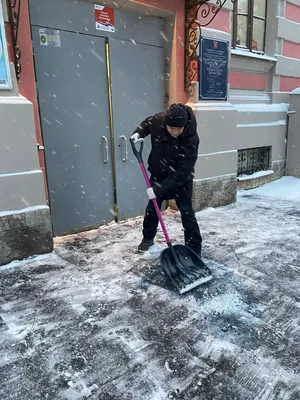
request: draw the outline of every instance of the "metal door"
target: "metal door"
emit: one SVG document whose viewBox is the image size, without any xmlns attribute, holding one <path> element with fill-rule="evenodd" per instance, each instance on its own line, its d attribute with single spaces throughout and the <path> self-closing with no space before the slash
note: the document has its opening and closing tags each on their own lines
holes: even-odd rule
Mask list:
<svg viewBox="0 0 300 400">
<path fill-rule="evenodd" d="M 114 39 L 109 39 L 109 43 L 111 66 L 112 98 L 113 106 L 114 134 L 116 169 L 117 180 L 116 185 L 117 193 L 118 215 L 120 220 L 143 214 L 147 202 L 146 187 L 138 164 L 130 148 L 129 137 L 137 126 L 147 117 L 163 110 L 164 104 L 164 51 L 162 47 L 147 45 Z M 150 148 L 150 137 L 145 140 L 144 159 L 146 163 Z"/>
<path fill-rule="evenodd" d="M 109 110 L 105 42 L 104 38 L 63 31 L 45 31 L 41 28 L 34 26 L 32 30 L 38 94 L 42 129 L 45 152 L 48 184 L 54 234 L 63 234 L 109 222 L 114 219 L 114 205 L 111 151 Z"/>
</svg>

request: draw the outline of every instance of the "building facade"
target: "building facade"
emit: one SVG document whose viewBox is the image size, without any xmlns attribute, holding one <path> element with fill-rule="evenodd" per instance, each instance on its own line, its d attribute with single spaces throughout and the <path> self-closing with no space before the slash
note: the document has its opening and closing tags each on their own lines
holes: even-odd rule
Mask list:
<svg viewBox="0 0 300 400">
<path fill-rule="evenodd" d="M 195 173 L 194 203 L 196 211 L 208 206 L 218 206 L 235 201 L 237 189 L 281 177 L 286 171 L 287 138 L 291 92 L 300 85 L 300 0 L 271 0 L 238 0 L 202 2 L 198 0 L 107 0 L 102 2 L 70 0 L 17 0 L 13 10 L 8 2 L 1 0 L 13 87 L 0 90 L 1 145 L 0 178 L 0 265 L 13 259 L 53 250 L 52 237 L 91 228 L 107 223 L 141 215 L 146 204 L 145 185 L 129 145 L 128 137 L 144 118 L 163 109 L 173 102 L 183 102 L 192 106 L 197 117 L 201 146 Z M 217 57 L 210 57 L 210 45 L 215 46 Z M 145 160 L 150 149 L 146 142 Z M 295 132 L 290 135 L 293 139 L 298 136 Z"/>
<path fill-rule="evenodd" d="M 198 5 L 198 20 L 201 26 L 194 23 L 191 27 L 202 37 L 214 38 L 229 42 L 228 101 L 207 101 L 199 100 L 199 89 L 202 83 L 196 80 L 192 96 L 189 100 L 196 111 L 202 144 L 196 171 L 196 180 L 195 205 L 197 209 L 207 206 L 215 206 L 235 201 L 237 187 L 246 188 L 281 177 L 285 172 L 287 140 L 287 125 L 291 91 L 300 86 L 300 51 L 299 40 L 300 18 L 300 2 L 296 0 L 287 1 L 283 0 L 273 1 L 235 0 L 225 2 L 222 9 L 208 26 L 204 26 L 213 16 L 213 5 Z M 196 63 L 196 68 L 201 69 L 201 64 Z M 200 45 L 196 56 L 199 56 Z"/>
</svg>

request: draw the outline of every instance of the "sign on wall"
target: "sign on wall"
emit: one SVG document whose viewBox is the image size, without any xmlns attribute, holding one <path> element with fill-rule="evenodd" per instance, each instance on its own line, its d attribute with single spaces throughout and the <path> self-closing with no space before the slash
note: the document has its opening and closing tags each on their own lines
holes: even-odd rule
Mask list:
<svg viewBox="0 0 300 400">
<path fill-rule="evenodd" d="M 39 29 L 40 41 L 40 45 L 43 46 L 61 47 L 60 32 L 59 30 L 47 29 L 41 28 L 43 29 Z"/>
<path fill-rule="evenodd" d="M 3 15 L 2 4 L 0 1 L 0 89 L 10 89 L 12 88 L 12 84 L 10 70 L 6 39 L 5 32 L 4 22 Z"/>
<path fill-rule="evenodd" d="M 201 41 L 199 62 L 199 100 L 227 100 L 228 82 L 228 73 L 229 51 L 229 41 L 205 37 L 201 37 Z"/>
<path fill-rule="evenodd" d="M 110 32 L 115 32 L 114 10 L 113 8 L 98 5 L 94 5 L 95 19 L 95 25 L 97 30 L 100 30 Z"/>
</svg>

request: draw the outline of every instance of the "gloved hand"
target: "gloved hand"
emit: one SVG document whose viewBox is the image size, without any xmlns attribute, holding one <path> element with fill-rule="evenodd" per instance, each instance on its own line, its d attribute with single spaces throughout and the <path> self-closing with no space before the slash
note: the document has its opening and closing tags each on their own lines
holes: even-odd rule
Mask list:
<svg viewBox="0 0 300 400">
<path fill-rule="evenodd" d="M 156 198 L 156 196 L 152 187 L 147 189 L 147 193 L 149 200 L 152 200 Z"/>
<path fill-rule="evenodd" d="M 144 139 L 140 137 L 140 134 L 136 132 L 137 133 L 134 133 L 131 137 L 131 138 L 135 144 L 143 141 Z"/>
</svg>

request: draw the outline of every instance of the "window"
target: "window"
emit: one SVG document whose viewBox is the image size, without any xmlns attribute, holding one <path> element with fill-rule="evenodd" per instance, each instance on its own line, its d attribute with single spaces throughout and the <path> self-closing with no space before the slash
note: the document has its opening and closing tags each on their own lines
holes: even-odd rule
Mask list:
<svg viewBox="0 0 300 400">
<path fill-rule="evenodd" d="M 270 164 L 271 147 L 260 147 L 258 148 L 254 148 L 239 150 L 238 153 L 238 176 L 246 175 L 250 175 L 256 172 L 269 170 Z"/>
<path fill-rule="evenodd" d="M 238 0 L 234 5 L 231 22 L 232 30 L 232 47 L 234 48 L 247 49 L 254 52 L 263 53 L 265 45 L 265 36 L 266 18 L 267 0 Z"/>
</svg>

